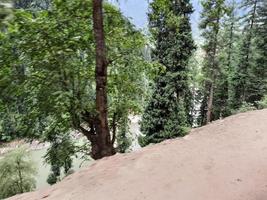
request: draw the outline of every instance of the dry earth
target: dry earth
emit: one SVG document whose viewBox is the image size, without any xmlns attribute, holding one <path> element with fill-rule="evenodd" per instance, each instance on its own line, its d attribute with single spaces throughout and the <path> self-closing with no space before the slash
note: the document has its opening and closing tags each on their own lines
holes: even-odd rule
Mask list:
<svg viewBox="0 0 267 200">
<path fill-rule="evenodd" d="M 267 110 L 256 111 L 240 114 L 221 120 L 215 122 L 207 126 L 193 130 L 190 135 L 183 138 L 167 141 L 160 144 L 150 146 L 133 153 L 121 155 L 117 155 L 97 161 L 89 167 L 81 170 L 55 185 L 46 189 L 13 197 L 12 200 L 37 200 L 41 199 L 48 200 L 267 200 Z"/>
</svg>

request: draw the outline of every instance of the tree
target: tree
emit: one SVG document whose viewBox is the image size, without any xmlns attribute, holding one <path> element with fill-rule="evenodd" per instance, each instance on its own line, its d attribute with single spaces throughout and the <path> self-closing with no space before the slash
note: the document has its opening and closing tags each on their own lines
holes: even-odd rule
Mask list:
<svg viewBox="0 0 267 200">
<path fill-rule="evenodd" d="M 249 76 L 250 70 L 253 64 L 253 61 L 254 55 L 252 55 L 253 41 L 254 34 L 255 28 L 255 20 L 256 22 L 257 14 L 258 0 L 246 0 L 245 2 L 244 0 L 242 7 L 244 7 L 249 10 L 248 11 L 244 16 L 246 25 L 243 31 L 242 44 L 241 43 L 240 56 L 240 61 L 234 76 L 235 85 L 234 96 L 234 107 L 235 109 L 239 108 L 242 104 L 242 103 L 247 101 L 248 100 Z"/>
<path fill-rule="evenodd" d="M 247 0 L 241 3 L 244 10 L 243 20 L 244 24 L 240 52 L 240 61 L 235 72 L 234 77 L 234 108 L 238 109 L 244 104 L 250 104 L 257 107 L 259 102 L 266 92 L 267 85 L 266 82 L 266 65 L 264 61 L 265 57 L 263 52 L 266 51 L 264 31 L 266 25 L 264 21 L 265 18 L 263 13 L 266 13 L 261 11 L 266 5 L 265 1 L 259 0 Z"/>
<path fill-rule="evenodd" d="M 202 1 L 203 10 L 201 14 L 201 21 L 199 26 L 203 31 L 202 36 L 205 40 L 205 44 L 203 45 L 203 49 L 206 53 L 204 62 L 203 73 L 205 78 L 204 85 L 203 98 L 201 108 L 201 124 L 205 124 L 210 122 L 213 120 L 212 115 L 213 115 L 214 97 L 215 90 L 216 88 L 215 81 L 218 76 L 219 72 L 218 57 L 218 36 L 220 28 L 220 24 L 221 20 L 224 15 L 225 11 L 225 7 L 224 0 L 217 0 L 219 1 L 211 0 Z"/>
<path fill-rule="evenodd" d="M 18 133 L 22 137 L 35 138 L 53 143 L 56 137 L 59 146 L 63 134 L 69 135 L 72 130 L 76 130 L 84 134 L 93 148 L 94 144 L 99 146 L 100 138 L 96 138 L 99 122 L 96 102 L 95 45 L 92 16 L 93 5 L 91 0 L 83 1 L 79 0 L 64 2 L 59 0 L 54 2 L 50 9 L 37 11 L 33 13 L 28 10 L 15 10 L 14 21 L 8 25 L 8 30 L 2 36 L 0 43 L 0 85 L 1 89 L 0 106 L 1 116 L 10 111 L 12 117 L 10 133 Z M 104 144 L 111 146 L 116 143 L 117 134 L 130 114 L 141 112 L 142 96 L 147 92 L 143 83 L 145 79 L 153 70 L 152 65 L 145 60 L 142 51 L 145 46 L 146 41 L 143 35 L 113 6 L 107 3 L 103 5 L 105 12 L 104 16 L 106 47 L 108 63 L 107 74 L 109 78 L 107 82 L 108 123 L 111 128 L 110 139 L 105 139 Z M 18 79 L 16 68 L 22 64 L 26 67 L 24 81 L 13 81 Z M 18 113 L 16 96 L 25 96 L 22 106 L 24 110 L 23 114 Z M 0 133 L 7 133 L 3 130 L 7 123 L 4 117 L 0 122 Z M 97 149 L 98 153 L 92 156 L 99 159 L 102 149 Z M 11 49 L 16 46 L 18 54 L 13 54 Z"/>
<path fill-rule="evenodd" d="M 264 95 L 266 95 L 267 93 L 267 2 L 265 1 L 259 1 L 259 6 L 257 12 L 258 17 L 256 21 L 256 34 L 255 38 L 256 50 L 257 53 L 255 61 L 255 65 L 251 71 L 252 76 L 251 77 L 249 81 L 250 85 L 249 86 L 249 93 L 250 93 L 248 102 L 253 104 L 257 107 L 259 106 L 258 102 L 262 99 L 264 99 Z"/>
<path fill-rule="evenodd" d="M 183 1 L 156 0 L 150 4 L 151 10 L 149 14 L 149 25 L 152 36 L 155 41 L 155 47 L 152 52 L 154 60 L 158 61 L 165 69 L 158 76 L 155 81 L 154 90 L 142 117 L 141 130 L 144 136 L 139 138 L 139 143 L 143 146 L 179 136 L 184 136 L 187 132 L 187 127 L 189 126 L 188 117 L 190 101 L 190 93 L 188 81 L 188 63 L 193 50 L 195 48 L 191 33 L 189 18 L 193 11 L 192 6 L 187 0 Z"/>
<path fill-rule="evenodd" d="M 90 134 L 89 138 L 92 144 L 92 158 L 100 158 L 111 155 L 115 154 L 115 149 L 114 149 L 110 134 L 108 120 L 107 83 L 107 73 L 108 61 L 106 55 L 106 46 L 105 41 L 103 21 L 102 0 L 93 0 L 93 26 L 96 44 L 96 67 L 95 71 L 96 75 L 96 111 L 97 111 L 96 135 Z"/>
<path fill-rule="evenodd" d="M 48 149 L 47 154 L 46 152 L 45 159 L 46 163 L 50 164 L 51 168 L 51 172 L 47 178 L 47 182 L 52 185 L 59 181 L 60 181 L 61 175 L 61 171 L 62 167 L 64 170 L 64 174 L 67 175 L 71 172 L 72 164 L 72 156 L 75 155 L 75 151 L 77 147 L 75 145 L 70 136 L 65 134 L 53 134 L 55 135 L 50 135 L 52 136 L 54 141 Z"/>
<path fill-rule="evenodd" d="M 32 162 L 28 152 L 27 153 L 26 149 L 21 148 L 13 151 L 7 154 L 4 158 L 0 160 L 0 199 L 7 198 L 14 195 L 22 193 L 31 191 L 35 189 L 35 181 L 34 176 L 37 172 L 33 162 Z"/>
<path fill-rule="evenodd" d="M 217 77 L 215 81 L 216 89 L 214 96 L 214 102 L 213 117 L 215 120 L 220 118 L 229 116 L 233 110 L 233 106 L 234 84 L 233 80 L 235 69 L 237 68 L 239 55 L 240 30 L 239 18 L 237 14 L 237 5 L 235 1 L 230 2 L 232 3 L 226 5 L 227 10 L 226 14 L 222 20 L 221 29 L 218 36 L 218 64 L 219 72 Z"/>
<path fill-rule="evenodd" d="M 3 131 L 0 131 L 0 141 L 8 141 L 21 136 L 18 129 L 17 124 L 19 124 L 15 113 L 18 113 L 20 115 L 25 115 L 25 109 L 24 104 L 26 104 L 26 97 L 21 94 L 20 95 L 16 95 L 11 98 L 15 103 L 3 112 L 1 113 L 2 119 L 0 122 L 2 121 L 2 127 Z M 20 9 L 27 10 L 33 13 L 39 10 L 48 9 L 51 0 L 6 0 L 3 5 L 4 5 L 4 9 L 8 14 L 3 23 L 4 27 L 3 32 L 6 32 L 8 22 L 12 22 L 13 18 L 13 13 L 16 9 Z M 13 81 L 17 84 L 22 84 L 25 80 L 25 74 L 27 70 L 24 62 L 19 64 L 14 65 L 14 72 L 15 76 L 13 76 Z M 10 43 L 10 48 L 12 56 L 16 57 L 20 57 L 21 53 L 17 48 L 15 44 L 17 42 L 12 42 L 14 43 Z M 13 38 L 14 41 L 17 38 Z"/>
</svg>

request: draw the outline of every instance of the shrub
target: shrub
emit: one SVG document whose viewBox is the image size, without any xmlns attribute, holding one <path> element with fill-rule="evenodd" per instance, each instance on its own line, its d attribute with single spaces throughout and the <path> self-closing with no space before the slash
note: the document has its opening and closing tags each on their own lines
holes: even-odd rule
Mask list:
<svg viewBox="0 0 267 200">
<path fill-rule="evenodd" d="M 3 158 L 0 161 L 0 199 L 7 198 L 14 195 L 34 190 L 36 187 L 36 182 L 34 178 L 34 174 L 35 176 L 37 172 L 35 165 L 31 159 L 30 155 L 26 150 L 25 148 L 19 148 L 9 153 Z"/>
<path fill-rule="evenodd" d="M 71 139 L 69 135 L 53 135 L 53 140 L 51 140 L 51 145 L 48 150 L 45 156 L 45 162 L 51 165 L 51 172 L 48 177 L 46 182 L 52 185 L 56 183 L 61 180 L 62 170 L 63 168 L 65 176 L 66 175 L 68 175 L 70 170 L 71 170 L 73 161 L 72 157 L 76 155 L 75 145 L 73 141 Z"/>
<path fill-rule="evenodd" d="M 265 95 L 262 99 L 262 100 L 258 102 L 258 105 L 259 109 L 263 109 L 267 108 L 267 95 Z"/>
<path fill-rule="evenodd" d="M 129 132 L 129 124 L 128 117 L 127 117 L 123 119 L 121 124 L 120 125 L 118 130 L 117 141 L 117 149 L 116 147 L 117 152 L 122 153 L 126 153 L 129 149 L 132 144 L 132 140 L 131 135 Z"/>
<path fill-rule="evenodd" d="M 233 114 L 242 113 L 255 110 L 257 109 L 253 104 L 245 102 L 243 102 L 241 106 L 238 110 L 233 111 Z"/>
</svg>

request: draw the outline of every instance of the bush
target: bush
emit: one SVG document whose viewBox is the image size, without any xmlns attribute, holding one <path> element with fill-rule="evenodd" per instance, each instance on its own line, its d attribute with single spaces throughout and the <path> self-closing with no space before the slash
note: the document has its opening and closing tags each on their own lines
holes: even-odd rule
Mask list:
<svg viewBox="0 0 267 200">
<path fill-rule="evenodd" d="M 255 110 L 257 109 L 253 104 L 245 102 L 243 102 L 241 106 L 238 110 L 233 111 L 233 114 L 242 113 Z"/>
<path fill-rule="evenodd" d="M 258 105 L 259 109 L 263 109 L 267 108 L 267 95 L 265 95 L 262 99 L 262 100 L 258 102 Z"/>
<path fill-rule="evenodd" d="M 129 149 L 132 144 L 132 140 L 131 135 L 129 132 L 129 125 L 128 117 L 126 117 L 122 122 L 119 127 L 117 138 L 117 149 L 116 147 L 117 152 L 122 153 L 126 153 Z"/>
<path fill-rule="evenodd" d="M 34 178 L 34 175 L 36 175 L 37 171 L 33 162 L 30 157 L 30 155 L 26 150 L 25 148 L 19 148 L 9 153 L 3 158 L 0 161 L 0 199 L 7 198 L 14 195 L 34 190 L 36 187 L 36 182 Z"/>
<path fill-rule="evenodd" d="M 62 170 L 63 169 L 64 170 L 64 174 L 67 175 L 69 174 L 72 167 L 72 161 L 73 163 L 72 157 L 76 155 L 75 145 L 73 141 L 71 139 L 69 135 L 63 135 L 53 135 L 53 140 L 51 140 L 51 145 L 48 150 L 45 156 L 45 162 L 51 165 L 51 172 L 48 177 L 46 182 L 52 185 L 56 183 L 61 180 Z"/>
</svg>

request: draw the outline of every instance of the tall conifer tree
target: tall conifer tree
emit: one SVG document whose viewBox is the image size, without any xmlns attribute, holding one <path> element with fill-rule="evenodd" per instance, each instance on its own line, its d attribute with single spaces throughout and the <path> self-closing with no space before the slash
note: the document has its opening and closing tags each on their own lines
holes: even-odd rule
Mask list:
<svg viewBox="0 0 267 200">
<path fill-rule="evenodd" d="M 203 73 L 205 77 L 204 85 L 203 98 L 201 109 L 200 118 L 201 116 L 200 123 L 203 124 L 210 123 L 213 119 L 214 94 L 216 89 L 216 85 L 215 81 L 218 76 L 220 72 L 218 60 L 218 37 L 221 26 L 220 22 L 225 12 L 225 5 L 224 0 L 206 0 L 202 2 L 203 10 L 201 14 L 201 20 L 200 27 L 203 31 L 202 36 L 205 40 L 203 47 L 206 55 L 203 68 Z"/>
<path fill-rule="evenodd" d="M 244 102 L 248 102 L 249 98 L 250 98 L 249 91 L 248 92 L 249 86 L 250 72 L 255 62 L 254 63 L 255 54 L 253 54 L 253 43 L 255 36 L 255 32 L 257 16 L 257 12 L 259 3 L 259 0 L 245 0 L 242 4 L 243 9 L 244 8 L 249 11 L 244 15 L 245 22 L 245 25 L 242 36 L 242 40 L 240 50 L 240 60 L 235 73 L 234 80 L 234 88 L 235 86 L 234 93 L 234 109 L 238 109 Z"/>
<path fill-rule="evenodd" d="M 237 3 L 233 0 L 231 3 L 227 4 L 227 14 L 222 21 L 222 25 L 221 30 L 219 34 L 219 49 L 218 53 L 219 67 L 219 72 L 218 76 L 215 81 L 216 81 L 216 90 L 214 96 L 214 101 L 213 118 L 218 119 L 221 117 L 226 117 L 230 115 L 232 110 L 233 96 L 233 75 L 238 63 L 238 57 L 240 34 L 240 28 L 239 19 L 237 11 Z"/>
<path fill-rule="evenodd" d="M 256 54 L 255 64 L 252 70 L 251 71 L 251 77 L 249 81 L 250 84 L 249 89 L 250 95 L 249 102 L 254 104 L 258 107 L 258 101 L 260 101 L 267 93 L 267 1 L 263 0 L 260 0 L 259 3 L 257 12 L 256 27 L 256 37 L 255 41 L 256 45 L 256 49 L 257 55 Z"/>
<path fill-rule="evenodd" d="M 150 29 L 155 42 L 155 47 L 153 53 L 153 59 L 156 60 L 165 67 L 165 71 L 160 73 L 155 82 L 155 86 L 154 91 L 142 117 L 141 130 L 144 135 L 139 141 L 142 146 L 152 143 L 160 142 L 166 139 L 182 136 L 186 134 L 186 128 L 188 125 L 188 117 L 190 101 L 190 94 L 188 82 L 188 62 L 193 50 L 195 48 L 191 33 L 190 21 L 190 14 L 192 14 L 193 10 L 189 0 L 156 0 L 150 4 L 149 23 Z"/>
<path fill-rule="evenodd" d="M 267 91 L 267 77 L 266 54 L 267 49 L 266 46 L 266 18 L 267 12 L 266 7 L 267 5 L 265 0 L 246 0 L 242 2 L 242 7 L 245 13 L 243 17 L 244 21 L 244 25 L 239 56 L 239 61 L 240 60 L 235 72 L 233 81 L 234 85 L 233 106 L 234 109 L 239 109 L 244 103 L 245 105 L 248 103 L 253 105 L 257 107 L 258 103 Z"/>
</svg>

